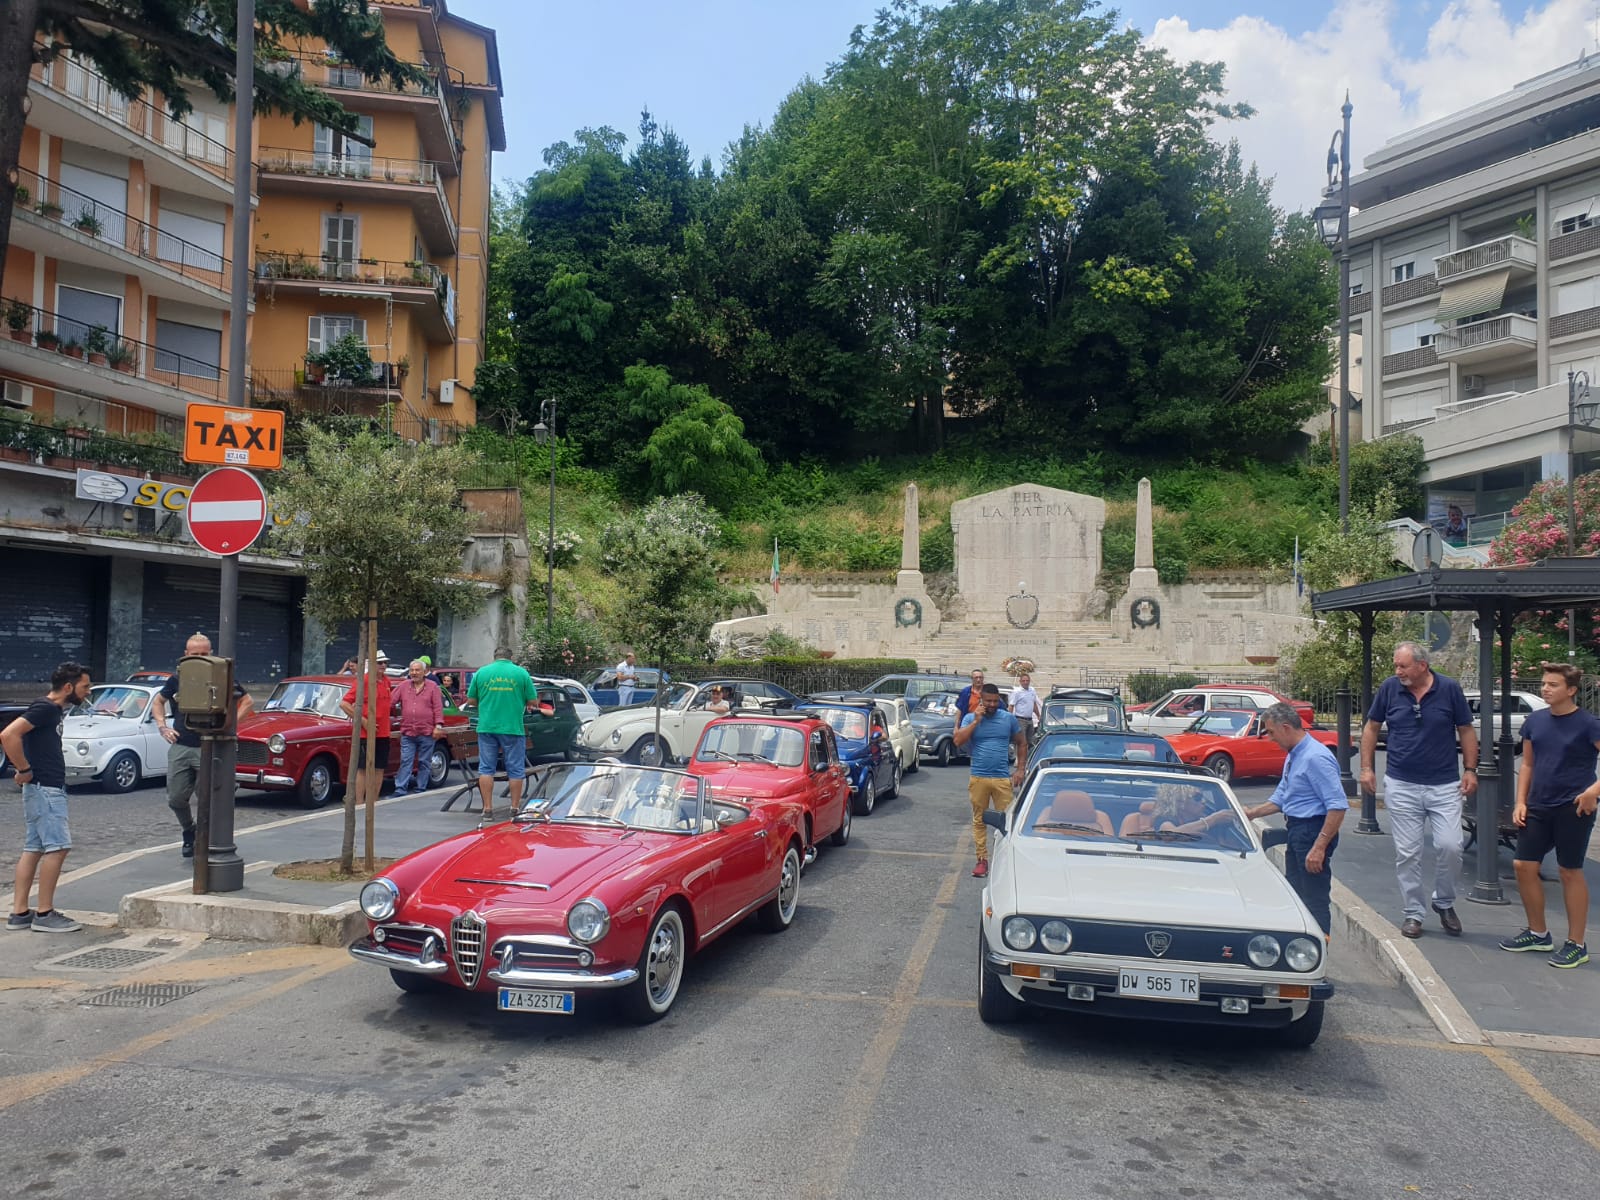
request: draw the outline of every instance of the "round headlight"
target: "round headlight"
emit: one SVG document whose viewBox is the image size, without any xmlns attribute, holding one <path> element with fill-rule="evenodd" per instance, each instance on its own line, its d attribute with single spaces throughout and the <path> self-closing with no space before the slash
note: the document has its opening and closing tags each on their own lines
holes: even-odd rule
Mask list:
<svg viewBox="0 0 1600 1200">
<path fill-rule="evenodd" d="M 85 756 L 89 753 L 90 747 L 88 741 L 81 741 L 76 744 L 75 750 L 77 754 L 81 756 Z"/>
<path fill-rule="evenodd" d="M 286 746 L 286 740 L 281 733 L 273 733 L 267 740 L 267 747 L 270 752 L 274 754 L 282 754 Z"/>
<path fill-rule="evenodd" d="M 587 898 L 576 903 L 568 913 L 567 928 L 574 939 L 590 945 L 604 937 L 609 929 L 610 920 L 608 911 L 598 899 Z"/>
<path fill-rule="evenodd" d="M 1248 955 L 1252 963 L 1259 968 L 1270 968 L 1278 962 L 1281 952 L 1280 944 L 1276 938 L 1270 935 L 1262 934 L 1252 938 L 1248 944 Z"/>
<path fill-rule="evenodd" d="M 1301 972 L 1314 970 L 1320 961 L 1321 949 L 1312 938 L 1296 937 L 1289 942 L 1284 953 L 1284 960 L 1291 969 Z"/>
<path fill-rule="evenodd" d="M 1072 933 L 1069 926 L 1061 920 L 1048 920 L 1042 926 L 1039 932 L 1040 940 L 1045 949 L 1056 954 L 1064 953 L 1070 948 L 1072 941 Z"/>
<path fill-rule="evenodd" d="M 620 727 L 612 730 L 609 741 L 613 745 L 620 745 L 622 738 L 622 732 Z"/>
<path fill-rule="evenodd" d="M 385 878 L 379 877 L 368 882 L 361 890 L 359 900 L 362 911 L 370 919 L 376 921 L 389 920 L 395 913 L 399 894 L 398 887 Z"/>
<path fill-rule="evenodd" d="M 1003 926 L 1003 937 L 1007 946 L 1017 950 L 1027 950 L 1033 947 L 1037 939 L 1037 934 L 1034 926 L 1026 917 L 1014 916 L 1007 919 Z"/>
</svg>

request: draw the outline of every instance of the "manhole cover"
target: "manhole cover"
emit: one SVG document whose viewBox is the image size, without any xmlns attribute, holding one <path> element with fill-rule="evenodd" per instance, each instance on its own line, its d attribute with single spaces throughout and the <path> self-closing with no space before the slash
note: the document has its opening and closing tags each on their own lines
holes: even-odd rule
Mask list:
<svg viewBox="0 0 1600 1200">
<path fill-rule="evenodd" d="M 106 970 L 130 967 L 165 956 L 162 951 L 125 948 L 103 947 L 85 951 L 60 960 L 50 965 L 66 969 L 95 970 Z"/>
<path fill-rule="evenodd" d="M 81 1002 L 87 1006 L 136 1007 L 157 1007 L 181 998 L 200 990 L 203 985 L 175 983 L 151 983 L 147 984 L 133 984 L 111 989 Z"/>
</svg>

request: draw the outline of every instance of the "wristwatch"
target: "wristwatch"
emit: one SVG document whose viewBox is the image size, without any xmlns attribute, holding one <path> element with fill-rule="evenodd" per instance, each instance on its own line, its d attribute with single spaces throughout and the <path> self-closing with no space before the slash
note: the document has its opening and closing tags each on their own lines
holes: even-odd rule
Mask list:
<svg viewBox="0 0 1600 1200">
<path fill-rule="evenodd" d="M 1477 774 L 1477 768 L 1468 766 L 1463 769 L 1463 773 L 1470 773 Z"/>
</svg>

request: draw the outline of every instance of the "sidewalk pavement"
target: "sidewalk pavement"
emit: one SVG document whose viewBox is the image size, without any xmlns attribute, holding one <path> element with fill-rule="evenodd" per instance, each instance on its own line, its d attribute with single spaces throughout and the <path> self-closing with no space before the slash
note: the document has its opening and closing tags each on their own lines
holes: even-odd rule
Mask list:
<svg viewBox="0 0 1600 1200">
<path fill-rule="evenodd" d="M 59 885 L 58 906 L 86 924 L 132 928 L 160 927 L 235 939 L 344 946 L 365 930 L 357 905 L 361 882 L 333 883 L 275 878 L 271 868 L 289 862 L 338 858 L 342 842 L 344 809 L 341 804 L 237 831 L 238 854 L 245 860 L 244 888 L 236 892 L 196 895 L 192 892 L 193 860 L 181 858 L 179 840 L 126 852 L 73 870 L 70 864 Z M 375 854 L 393 859 L 479 825 L 476 797 L 469 813 L 458 803 L 447 813 L 440 806 L 462 786 L 454 776 L 445 786 L 426 792 L 379 800 L 375 823 Z M 357 809 L 356 844 L 358 870 L 364 848 L 365 812 Z M 9 889 L 0 900 L 12 907 Z"/>
</svg>

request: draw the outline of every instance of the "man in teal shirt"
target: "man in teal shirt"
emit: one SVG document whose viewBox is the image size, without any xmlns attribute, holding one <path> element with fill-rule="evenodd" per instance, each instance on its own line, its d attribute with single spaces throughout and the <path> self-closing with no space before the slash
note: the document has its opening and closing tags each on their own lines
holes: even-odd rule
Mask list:
<svg viewBox="0 0 1600 1200">
<path fill-rule="evenodd" d="M 970 746 L 971 768 L 969 783 L 973 833 L 977 855 L 973 876 L 982 878 L 988 875 L 987 831 L 983 821 L 983 812 L 992 807 L 1004 813 L 1013 800 L 1013 785 L 1023 781 L 1028 748 L 1020 724 L 1015 716 L 1001 707 L 1001 699 L 997 685 L 990 683 L 981 685 L 981 701 L 978 711 L 964 715 L 952 738 L 957 746 Z M 1014 749 L 1016 765 L 1013 770 L 1008 762 Z"/>
<path fill-rule="evenodd" d="M 513 814 L 520 805 L 526 768 L 524 713 L 537 702 L 537 689 L 528 672 L 511 660 L 510 648 L 498 647 L 494 662 L 474 672 L 466 700 L 476 711 L 479 754 L 478 782 L 484 820 L 492 818 L 492 788 L 494 776 L 502 760 L 507 774 L 511 809 Z"/>
</svg>

